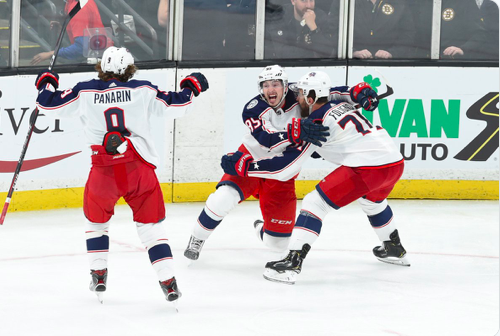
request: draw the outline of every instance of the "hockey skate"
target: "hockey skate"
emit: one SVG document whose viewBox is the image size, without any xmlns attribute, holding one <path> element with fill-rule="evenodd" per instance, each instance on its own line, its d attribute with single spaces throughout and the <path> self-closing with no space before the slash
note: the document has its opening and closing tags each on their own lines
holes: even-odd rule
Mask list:
<svg viewBox="0 0 500 336">
<path fill-rule="evenodd" d="M 373 249 L 373 253 L 376 257 L 380 261 L 397 265 L 406 266 L 410 266 L 409 261 L 405 257 L 406 251 L 401 244 L 397 229 L 390 234 L 390 241 L 383 241 L 383 246 L 377 246 Z"/>
<path fill-rule="evenodd" d="M 177 306 L 177 301 L 182 295 L 183 294 L 179 291 L 175 277 L 171 277 L 173 278 L 163 281 L 160 281 L 159 283 L 162 290 L 165 296 L 166 300 L 173 303 L 176 310 L 178 311 Z"/>
<path fill-rule="evenodd" d="M 311 247 L 309 244 L 304 244 L 301 250 L 291 250 L 287 256 L 283 260 L 270 262 L 267 263 L 263 276 L 266 280 L 277 282 L 293 285 L 295 283 L 296 275 L 300 274 L 303 261 L 307 255 Z"/>
<path fill-rule="evenodd" d="M 104 270 L 91 270 L 90 275 L 91 273 L 91 281 L 89 287 L 91 291 L 96 293 L 98 299 L 101 304 L 103 303 L 103 294 L 106 290 L 107 274 L 107 269 L 102 269 Z"/>
<path fill-rule="evenodd" d="M 200 239 L 198 239 L 193 236 L 191 236 L 187 247 L 185 251 L 184 252 L 184 256 L 189 259 L 193 260 L 197 260 L 198 258 L 205 241 Z"/>
</svg>

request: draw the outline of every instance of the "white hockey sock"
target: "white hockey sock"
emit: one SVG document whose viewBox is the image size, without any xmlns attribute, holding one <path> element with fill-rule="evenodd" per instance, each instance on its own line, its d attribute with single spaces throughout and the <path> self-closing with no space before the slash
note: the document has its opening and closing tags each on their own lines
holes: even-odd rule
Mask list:
<svg viewBox="0 0 500 336">
<path fill-rule="evenodd" d="M 87 253 L 89 268 L 92 270 L 99 270 L 106 269 L 107 265 L 109 248 L 109 235 L 108 237 L 109 222 L 103 223 L 93 223 L 87 220 L 85 233 L 86 237 Z"/>
<path fill-rule="evenodd" d="M 270 235 L 264 232 L 263 237 L 263 242 L 265 246 L 269 247 L 272 251 L 276 252 L 280 252 L 287 251 L 287 248 L 289 243 L 290 237 L 275 237 Z"/>
<path fill-rule="evenodd" d="M 222 185 L 213 193 L 209 196 L 203 210 L 198 218 L 198 222 L 193 229 L 192 234 L 196 239 L 206 240 L 229 212 L 236 206 L 241 199 L 237 190 L 230 186 L 226 185 Z"/>
<path fill-rule="evenodd" d="M 379 203 L 374 202 L 361 198 L 358 201 L 361 206 L 363 210 L 367 215 L 371 225 L 378 237 L 380 241 L 389 241 L 390 234 L 396 229 L 396 225 L 394 219 L 392 211 L 386 200 Z"/>
<path fill-rule="evenodd" d="M 174 276 L 173 258 L 171 250 L 166 237 L 166 233 L 161 223 L 136 223 L 137 231 L 142 244 L 146 247 L 152 265 L 157 274 L 159 280 L 162 281 L 170 279 Z"/>
</svg>

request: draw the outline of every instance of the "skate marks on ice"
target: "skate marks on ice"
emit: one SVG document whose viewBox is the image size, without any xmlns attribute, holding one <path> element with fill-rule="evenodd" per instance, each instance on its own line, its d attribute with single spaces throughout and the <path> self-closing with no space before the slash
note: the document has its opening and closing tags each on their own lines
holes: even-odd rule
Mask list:
<svg viewBox="0 0 500 336">
<path fill-rule="evenodd" d="M 344 335 L 348 336 L 367 335 L 494 335 L 498 325 L 499 270 L 498 259 L 498 202 L 426 201 L 394 201 L 390 202 L 397 217 L 401 238 L 411 260 L 411 268 L 379 262 L 370 250 L 379 243 L 360 208 L 351 205 L 327 216 L 321 235 L 309 253 L 293 287 L 268 281 L 262 277 L 266 262 L 284 257 L 270 254 L 255 238 L 252 225 L 258 211 L 257 202 L 243 202 L 229 215 L 206 243 L 198 260 L 189 267 L 183 254 L 202 204 L 167 204 L 168 214 L 165 224 L 174 257 L 179 288 L 183 295 L 178 301 L 178 313 L 173 305 L 166 301 L 136 231 L 127 207 L 117 207 L 110 229 L 111 238 L 108 283 L 104 303 L 100 304 L 88 289 L 88 270 L 85 249 L 84 220 L 80 209 L 25 213 L 13 213 L 9 225 L 0 229 L 0 272 L 7 275 L 0 279 L 0 313 L 3 317 L 0 329 L 0 335 L 90 335 L 97 330 L 107 335 L 220 335 Z"/>
</svg>

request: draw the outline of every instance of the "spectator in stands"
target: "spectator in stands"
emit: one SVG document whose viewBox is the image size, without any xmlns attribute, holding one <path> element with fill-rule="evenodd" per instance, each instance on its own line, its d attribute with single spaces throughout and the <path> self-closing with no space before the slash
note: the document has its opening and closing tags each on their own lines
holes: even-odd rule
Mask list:
<svg viewBox="0 0 500 336">
<path fill-rule="evenodd" d="M 498 7 L 492 0 L 465 0 L 459 1 L 443 0 L 441 18 L 441 58 L 483 59 L 494 59 L 498 61 L 498 46 L 499 14 Z"/>
<path fill-rule="evenodd" d="M 389 2 L 381 0 L 358 0 L 355 4 L 355 9 L 353 47 L 353 58 L 366 59 L 378 58 L 380 59 L 403 58 L 413 57 L 415 30 L 411 13 L 406 0 L 393 0 Z"/>
<path fill-rule="evenodd" d="M 334 27 L 335 22 L 331 22 L 325 11 L 315 7 L 315 0 L 291 0 L 291 3 L 283 6 L 284 11 L 282 15 L 276 15 L 268 18 L 266 14 L 266 32 L 265 57 L 274 59 L 297 58 L 317 58 L 336 57 L 338 40 L 333 32 L 339 30 Z"/>
<path fill-rule="evenodd" d="M 169 0 L 160 0 L 159 2 L 157 18 L 158 18 L 158 24 L 162 27 L 166 28 L 168 27 L 169 11 Z"/>
<path fill-rule="evenodd" d="M 498 60 L 499 24 L 498 7 L 492 0 L 465 0 L 461 1 L 451 0 L 443 0 L 440 14 L 441 22 L 440 59 L 483 59 Z M 423 57 L 430 58 L 431 48 L 432 16 L 433 0 L 411 0 L 412 12 L 415 16 L 415 21 L 418 33 L 416 41 L 417 53 Z"/>
<path fill-rule="evenodd" d="M 101 19 L 97 6 L 93 0 L 89 0 L 85 6 L 68 24 L 66 29 L 71 45 L 60 49 L 58 53 L 58 57 L 61 57 L 79 62 L 83 60 L 83 46 L 84 40 L 83 33 L 86 28 L 104 28 Z M 49 51 L 40 53 L 34 56 L 31 62 L 31 65 L 35 65 L 52 57 L 55 51 Z M 64 10 L 66 14 L 75 6 L 78 0 L 67 0 Z M 51 29 L 55 29 L 56 26 L 60 26 L 59 22 L 51 22 Z"/>
</svg>

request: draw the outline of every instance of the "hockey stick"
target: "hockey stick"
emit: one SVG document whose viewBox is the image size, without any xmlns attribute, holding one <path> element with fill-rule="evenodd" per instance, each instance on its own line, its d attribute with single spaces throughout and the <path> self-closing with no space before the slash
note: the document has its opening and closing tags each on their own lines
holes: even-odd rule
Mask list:
<svg viewBox="0 0 500 336">
<path fill-rule="evenodd" d="M 31 138 L 36 121 L 39 112 L 38 108 L 35 108 L 33 116 L 30 119 L 30 124 L 27 136 L 23 145 L 22 151 L 16 167 L 9 191 L 0 217 L 0 225 L 3 225 L 5 218 L 14 190 L 15 186 L 23 164 L 25 155 Z M 79 0 L 73 8 L 67 15 L 64 21 L 55 46 L 54 53 L 51 58 L 50 63 L 48 69 L 52 70 L 53 67 L 57 58 L 58 53 L 63 37 L 64 33 L 69 22 L 86 4 L 89 0 Z"/>
<path fill-rule="evenodd" d="M 393 94 L 394 92 L 391 86 L 390 86 L 386 84 L 386 87 L 387 89 L 385 93 L 378 95 L 378 98 L 376 99 L 380 100 L 385 98 Z M 361 108 L 361 106 L 360 104 L 356 104 L 355 107 L 357 109 Z"/>
</svg>

